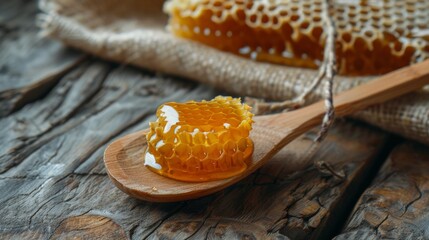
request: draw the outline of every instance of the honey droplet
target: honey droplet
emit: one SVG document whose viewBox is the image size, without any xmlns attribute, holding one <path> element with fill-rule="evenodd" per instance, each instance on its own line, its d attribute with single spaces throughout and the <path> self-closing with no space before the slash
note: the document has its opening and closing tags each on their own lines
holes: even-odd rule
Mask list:
<svg viewBox="0 0 429 240">
<path fill-rule="evenodd" d="M 157 121 L 150 124 L 150 131 L 147 135 L 148 148 L 145 154 L 145 165 L 151 170 L 161 175 L 174 179 L 183 181 L 196 182 L 224 179 L 240 174 L 247 168 L 248 162 L 253 152 L 253 144 L 249 136 L 252 122 L 252 116 L 247 105 L 241 103 L 239 99 L 219 96 L 210 101 L 180 103 L 172 102 L 166 103 L 160 106 L 157 111 Z"/>
</svg>

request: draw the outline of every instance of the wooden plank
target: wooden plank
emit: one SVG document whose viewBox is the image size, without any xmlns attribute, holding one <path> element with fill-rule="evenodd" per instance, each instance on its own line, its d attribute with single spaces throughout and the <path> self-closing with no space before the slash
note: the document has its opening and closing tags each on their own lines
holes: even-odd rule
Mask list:
<svg viewBox="0 0 429 240">
<path fill-rule="evenodd" d="M 146 127 L 157 105 L 165 101 L 210 98 L 215 95 L 210 88 L 156 76 L 131 68 L 116 67 L 100 62 L 88 62 L 66 75 L 45 98 L 30 104 L 6 118 L 0 120 L 9 131 L 0 132 L 0 137 L 8 140 L 2 142 L 0 147 L 7 150 L 1 157 L 0 192 L 4 193 L 0 198 L 0 205 L 5 207 L 0 210 L 0 230 L 6 235 L 18 237 L 44 238 L 57 235 L 64 231 L 81 231 L 81 221 L 94 221 L 82 234 L 86 236 L 95 228 L 115 228 L 107 238 L 124 235 L 137 239 L 143 238 L 222 237 L 235 237 L 263 238 L 272 237 L 302 239 L 327 235 L 332 231 L 330 223 L 340 220 L 329 216 L 340 216 L 345 207 L 341 202 L 354 192 L 353 186 L 363 179 L 384 144 L 386 135 L 380 132 L 351 123 L 339 125 L 317 151 L 314 157 L 308 158 L 307 151 L 312 142 L 310 134 L 291 144 L 266 166 L 255 174 L 222 192 L 198 200 L 168 204 L 153 204 L 132 199 L 114 187 L 106 175 L 101 158 L 106 144 L 116 137 Z M 315 159 L 327 162 L 334 170 L 345 174 L 346 179 L 340 179 L 310 166 Z"/>
<path fill-rule="evenodd" d="M 359 193 L 357 185 L 365 178 L 365 174 L 372 166 L 386 135 L 376 131 L 363 128 L 351 123 L 345 123 L 336 127 L 326 141 L 317 147 L 316 153 L 311 157 L 307 154 L 315 132 L 308 134 L 293 142 L 289 145 L 257 173 L 223 192 L 214 196 L 210 204 L 199 203 L 205 207 L 196 208 L 192 205 L 192 209 L 204 209 L 197 212 L 184 210 L 170 217 L 149 236 L 156 238 L 182 238 L 191 236 L 196 239 L 223 237 L 227 239 L 239 239 L 243 238 L 256 239 L 274 238 L 307 239 L 326 239 L 336 230 L 335 226 L 347 210 L 348 201 L 353 201 L 354 195 Z M 333 170 L 346 175 L 345 179 L 340 179 L 322 170 L 314 168 L 312 164 L 315 160 L 327 162 Z M 179 230 L 191 226 L 196 226 L 196 230 L 187 232 Z"/>
<path fill-rule="evenodd" d="M 339 123 L 325 142 L 318 146 L 314 155 L 307 154 L 315 132 L 307 134 L 291 144 L 259 171 L 235 185 L 219 193 L 192 201 L 158 204 L 138 201 L 129 197 L 116 188 L 107 177 L 102 160 L 102 153 L 107 144 L 115 138 L 147 127 L 157 106 L 165 101 L 210 98 L 218 94 L 211 88 L 165 77 L 128 67 L 123 67 L 89 59 L 82 63 L 80 58 L 71 55 L 58 44 L 50 41 L 36 39 L 34 34 L 37 30 L 32 23 L 36 12 L 34 1 L 10 1 L 0 6 L 0 55 L 5 57 L 0 59 L 0 78 L 9 81 L 0 81 L 0 127 L 0 209 L 0 238 L 33 239 L 64 239 L 79 237 L 88 239 L 225 238 L 244 238 L 313 239 L 330 237 L 344 218 L 359 193 L 358 189 L 367 178 L 367 174 L 380 161 L 376 158 L 383 150 L 387 135 L 376 130 L 353 123 Z M 316 160 L 326 162 L 325 167 L 317 168 L 311 163 Z M 345 178 L 334 176 L 330 170 Z"/>
<path fill-rule="evenodd" d="M 35 26 L 37 9 L 37 1 L 19 1 L 6 1 L 1 4 L 0 9 L 0 117 L 6 116 L 7 114 L 20 108 L 27 103 L 38 99 L 46 94 L 57 83 L 58 77 L 62 75 L 85 58 L 84 54 L 65 47 L 60 43 L 42 38 L 38 35 L 39 29 Z"/>
<path fill-rule="evenodd" d="M 1 212 L 0 229 L 5 234 L 10 231 L 23 236 L 29 234 L 35 238 L 49 236 L 64 217 L 59 216 L 77 216 L 90 211 L 97 215 L 104 215 L 108 217 L 121 202 L 130 208 L 137 203 L 112 186 L 105 174 L 101 159 L 103 149 L 107 143 L 117 136 L 146 127 L 157 106 L 164 101 L 209 98 L 215 95 L 210 88 L 180 81 L 174 81 L 130 68 L 110 68 L 108 64 L 97 62 L 84 65 L 62 78 L 57 86 L 44 98 L 27 106 L 6 118 L 0 119 L 1 125 L 8 128 L 0 133 L 2 154 L 1 158 L 0 191 L 4 193 L 0 197 Z M 99 167 L 100 172 L 95 168 L 94 173 L 82 172 L 82 169 L 93 168 L 95 164 Z M 142 215 L 136 213 L 151 205 L 137 209 L 133 220 L 140 219 Z M 88 179 L 83 183 L 78 183 L 83 179 Z M 98 200 L 90 198 L 98 196 Z M 103 194 L 93 194 L 99 191 Z"/>
<path fill-rule="evenodd" d="M 407 142 L 395 148 L 380 171 L 377 177 L 369 188 L 363 193 L 342 233 L 334 239 L 338 239 L 429 239 L 429 147 L 415 143 Z"/>
</svg>

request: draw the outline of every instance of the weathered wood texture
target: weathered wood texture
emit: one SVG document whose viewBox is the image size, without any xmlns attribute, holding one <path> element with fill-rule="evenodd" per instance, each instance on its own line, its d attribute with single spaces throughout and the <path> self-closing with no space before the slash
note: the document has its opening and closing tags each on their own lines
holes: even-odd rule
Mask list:
<svg viewBox="0 0 429 240">
<path fill-rule="evenodd" d="M 148 122 L 154 118 L 154 112 L 158 104 L 167 101 L 180 101 L 213 97 L 218 93 L 208 87 L 128 67 L 120 66 L 89 58 L 62 47 L 57 43 L 36 37 L 33 19 L 36 12 L 34 1 L 6 1 L 0 5 L 0 116 L 0 239 L 67 239 L 80 237 L 86 239 L 151 239 L 252 238 L 305 239 L 328 238 L 337 231 L 346 218 L 372 172 L 383 159 L 377 156 L 383 152 L 387 134 L 356 123 L 338 123 L 323 145 L 317 146 L 314 156 L 308 154 L 314 133 L 309 133 L 289 145 L 265 166 L 254 174 L 225 190 L 207 197 L 191 201 L 163 204 L 144 202 L 132 199 L 115 187 L 107 177 L 102 160 L 102 154 L 107 144 L 118 137 L 147 127 Z M 316 160 L 327 163 L 318 169 L 311 164 Z M 409 212 L 419 201 L 406 206 Z M 426 182 L 418 182 L 422 188 Z"/>
<path fill-rule="evenodd" d="M 136 201 L 115 188 L 106 175 L 101 158 L 106 144 L 117 137 L 146 127 L 157 105 L 165 101 L 207 98 L 213 97 L 214 93 L 208 88 L 149 74 L 132 68 L 112 66 L 98 61 L 86 62 L 63 77 L 47 96 L 0 120 L 0 124 L 6 127 L 1 129 L 1 173 L 0 178 L 1 232 L 7 236 L 38 238 L 69 236 L 73 233 L 91 237 L 92 231 L 103 231 L 107 237 L 125 236 L 137 239 L 146 237 L 155 238 L 215 237 L 238 238 L 290 237 L 294 239 L 305 239 L 330 229 L 329 215 L 343 210 L 337 202 L 349 196 L 353 181 L 360 180 L 384 142 L 384 135 L 379 132 L 357 126 L 346 124 L 338 127 L 310 161 L 305 161 L 306 152 L 312 141 L 307 137 L 295 142 L 260 171 L 243 181 L 220 193 L 199 200 L 169 204 L 155 204 Z M 307 169 L 310 162 L 315 159 L 328 162 L 337 171 L 345 173 L 346 181 L 329 175 L 325 176 L 315 169 Z M 86 228 L 82 228 L 82 221 L 92 221 Z M 290 174 L 301 169 L 300 173 Z"/>
<path fill-rule="evenodd" d="M 117 137 L 147 127 L 148 122 L 153 116 L 156 106 L 165 101 L 210 98 L 216 94 L 209 88 L 180 80 L 173 80 L 132 68 L 119 66 L 89 59 L 61 77 L 52 72 L 55 83 L 35 101 L 26 101 L 26 105 L 12 113 L 6 112 L 0 120 L 1 153 L 0 160 L 0 230 L 3 238 L 66 238 L 72 236 L 90 237 L 101 232 L 100 238 L 130 237 L 134 239 L 147 238 L 184 238 L 189 237 L 260 238 L 273 237 L 299 239 L 331 233 L 331 223 L 341 219 L 332 217 L 347 209 L 338 202 L 349 196 L 354 183 L 363 179 L 363 175 L 384 143 L 385 135 L 369 129 L 348 124 L 342 125 L 322 144 L 314 157 L 306 160 L 306 152 L 311 142 L 310 137 L 304 137 L 292 144 L 265 167 L 252 176 L 220 193 L 192 201 L 169 204 L 155 204 L 134 200 L 115 188 L 106 175 L 102 161 L 102 153 L 108 142 Z M 314 159 L 322 160 L 331 164 L 334 170 L 346 174 L 345 180 L 321 173 L 315 169 L 308 168 Z M 14 100 L 10 98 L 3 101 L 10 103 Z"/>
<path fill-rule="evenodd" d="M 429 239 L 429 147 L 407 142 L 394 149 L 375 180 L 370 187 L 364 192 L 356 206 L 342 234 L 335 239 L 344 239 Z"/>
<path fill-rule="evenodd" d="M 63 47 L 60 43 L 40 38 L 37 34 L 39 30 L 35 25 L 37 8 L 37 1 L 29 0 L 18 0 L 16 1 L 2 1 L 0 5 L 0 117 L 18 109 L 27 103 L 35 100 L 39 98 L 53 87 L 61 75 L 83 60 L 84 54 Z"/>
</svg>

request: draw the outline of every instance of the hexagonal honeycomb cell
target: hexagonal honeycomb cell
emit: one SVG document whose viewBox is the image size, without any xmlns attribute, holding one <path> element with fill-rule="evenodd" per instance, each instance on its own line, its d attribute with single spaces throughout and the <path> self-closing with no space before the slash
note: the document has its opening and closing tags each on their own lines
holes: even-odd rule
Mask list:
<svg viewBox="0 0 429 240">
<path fill-rule="evenodd" d="M 145 156 L 145 164 L 150 170 L 167 177 L 182 181 L 199 182 L 229 178 L 244 171 L 253 152 L 253 143 L 249 137 L 249 133 L 252 127 L 252 115 L 249 111 L 250 107 L 245 104 L 241 104 L 240 99 L 218 96 L 212 100 L 199 102 L 192 101 L 184 103 L 169 102 L 160 106 L 157 111 L 158 120 L 150 123 L 150 132 L 146 135 L 148 146 Z"/>
<path fill-rule="evenodd" d="M 324 1 L 320 0 L 168 0 L 164 6 L 164 11 L 170 15 L 170 19 L 168 28 L 175 35 L 203 43 L 207 45 L 245 57 L 257 60 L 299 67 L 317 68 L 323 60 L 323 50 L 325 46 L 325 21 L 322 14 Z M 336 43 L 336 53 L 339 73 L 345 75 L 369 75 L 382 74 L 419 61 L 429 58 L 429 13 L 429 0 L 333 0 L 332 5 L 332 10 L 330 14 L 333 18 L 337 34 Z"/>
</svg>

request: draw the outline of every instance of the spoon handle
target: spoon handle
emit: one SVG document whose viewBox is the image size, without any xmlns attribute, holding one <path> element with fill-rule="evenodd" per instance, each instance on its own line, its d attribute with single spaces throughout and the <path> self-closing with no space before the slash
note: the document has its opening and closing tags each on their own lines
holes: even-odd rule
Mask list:
<svg viewBox="0 0 429 240">
<path fill-rule="evenodd" d="M 344 92 L 339 94 L 334 98 L 336 114 L 338 116 L 343 116 L 351 114 L 375 104 L 381 103 L 421 88 L 427 84 L 429 84 L 429 60 L 400 69 L 380 77 L 375 80 L 368 83 Z"/>
<path fill-rule="evenodd" d="M 343 116 L 351 114 L 375 104 L 381 103 L 394 98 L 421 88 L 429 83 L 429 59 L 420 63 L 405 67 L 382 76 L 372 81 L 341 93 L 334 97 L 335 116 Z M 291 112 L 279 114 L 270 118 L 269 124 L 282 128 L 287 128 L 296 134 L 300 134 L 320 124 L 325 113 L 324 101 L 320 101 L 304 108 Z"/>
</svg>

